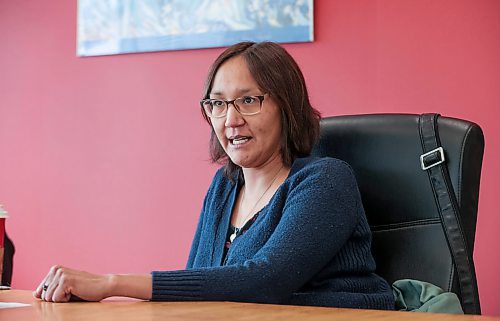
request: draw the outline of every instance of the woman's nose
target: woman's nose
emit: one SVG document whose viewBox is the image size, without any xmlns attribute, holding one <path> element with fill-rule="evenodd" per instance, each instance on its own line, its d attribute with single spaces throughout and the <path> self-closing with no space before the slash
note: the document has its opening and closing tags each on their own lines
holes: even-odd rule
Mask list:
<svg viewBox="0 0 500 321">
<path fill-rule="evenodd" d="M 226 117 L 225 126 L 228 127 L 238 127 L 244 124 L 244 119 L 242 115 L 239 112 L 234 105 L 235 104 L 228 104 Z"/>
</svg>

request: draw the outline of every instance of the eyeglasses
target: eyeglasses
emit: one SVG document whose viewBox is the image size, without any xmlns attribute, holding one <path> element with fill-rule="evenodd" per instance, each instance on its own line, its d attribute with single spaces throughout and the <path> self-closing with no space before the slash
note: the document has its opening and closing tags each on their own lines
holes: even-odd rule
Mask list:
<svg viewBox="0 0 500 321">
<path fill-rule="evenodd" d="M 204 99 L 200 101 L 201 106 L 208 117 L 213 118 L 221 118 L 226 116 L 229 104 L 233 104 L 236 110 L 242 115 L 248 116 L 253 115 L 260 113 L 262 107 L 262 103 L 267 93 L 261 95 L 245 96 L 237 98 L 233 100 L 213 99 Z"/>
</svg>

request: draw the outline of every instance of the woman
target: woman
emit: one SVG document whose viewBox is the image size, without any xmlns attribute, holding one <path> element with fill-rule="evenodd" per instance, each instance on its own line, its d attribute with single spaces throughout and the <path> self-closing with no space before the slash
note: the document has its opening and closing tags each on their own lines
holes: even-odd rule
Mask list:
<svg viewBox="0 0 500 321">
<path fill-rule="evenodd" d="M 185 270 L 153 272 L 149 275 L 95 275 L 58 266 L 53 267 L 35 292 L 35 296 L 47 301 L 61 302 L 68 301 L 73 295 L 92 302 L 111 296 L 127 296 L 150 300 L 216 300 L 362 308 L 393 309 L 394 300 L 388 284 L 374 273 L 375 265 L 370 249 L 371 236 L 354 176 L 349 166 L 342 161 L 330 158 L 308 158 L 319 131 L 319 113 L 310 105 L 303 75 L 293 59 L 280 45 L 268 42 L 260 43 L 245 42 L 234 45 L 223 52 L 213 64 L 206 81 L 204 98 L 201 102 L 204 117 L 212 127 L 210 152 L 213 160 L 225 164 L 216 174 L 205 198 L 199 222 Z"/>
</svg>

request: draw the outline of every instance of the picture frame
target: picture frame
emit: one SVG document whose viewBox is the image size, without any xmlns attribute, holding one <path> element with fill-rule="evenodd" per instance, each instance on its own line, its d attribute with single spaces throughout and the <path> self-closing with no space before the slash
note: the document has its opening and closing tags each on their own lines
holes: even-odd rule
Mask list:
<svg viewBox="0 0 500 321">
<path fill-rule="evenodd" d="M 241 41 L 270 41 L 282 43 L 301 42 L 309 42 L 314 41 L 313 0 L 183 0 L 78 0 L 77 56 L 94 56 L 170 50 L 180 50 L 228 46 Z"/>
</svg>

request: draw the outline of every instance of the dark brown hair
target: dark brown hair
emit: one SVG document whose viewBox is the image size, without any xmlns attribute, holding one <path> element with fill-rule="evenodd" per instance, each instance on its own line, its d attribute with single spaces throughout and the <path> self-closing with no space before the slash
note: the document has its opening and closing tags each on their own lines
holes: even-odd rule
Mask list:
<svg viewBox="0 0 500 321">
<path fill-rule="evenodd" d="M 270 42 L 240 42 L 226 49 L 213 63 L 208 73 L 204 88 L 203 99 L 209 98 L 215 76 L 221 65 L 228 60 L 237 56 L 242 56 L 246 62 L 250 72 L 260 88 L 274 99 L 281 112 L 281 154 L 283 162 L 286 166 L 291 166 L 294 160 L 298 157 L 308 156 L 319 134 L 319 127 L 320 113 L 311 106 L 304 78 L 299 66 L 288 52 L 278 44 Z M 231 161 L 220 144 L 213 128 L 210 139 L 210 153 L 212 161 L 225 165 L 225 173 L 230 179 L 239 167 Z M 211 120 L 202 110 L 203 116 L 210 125 Z"/>
</svg>

